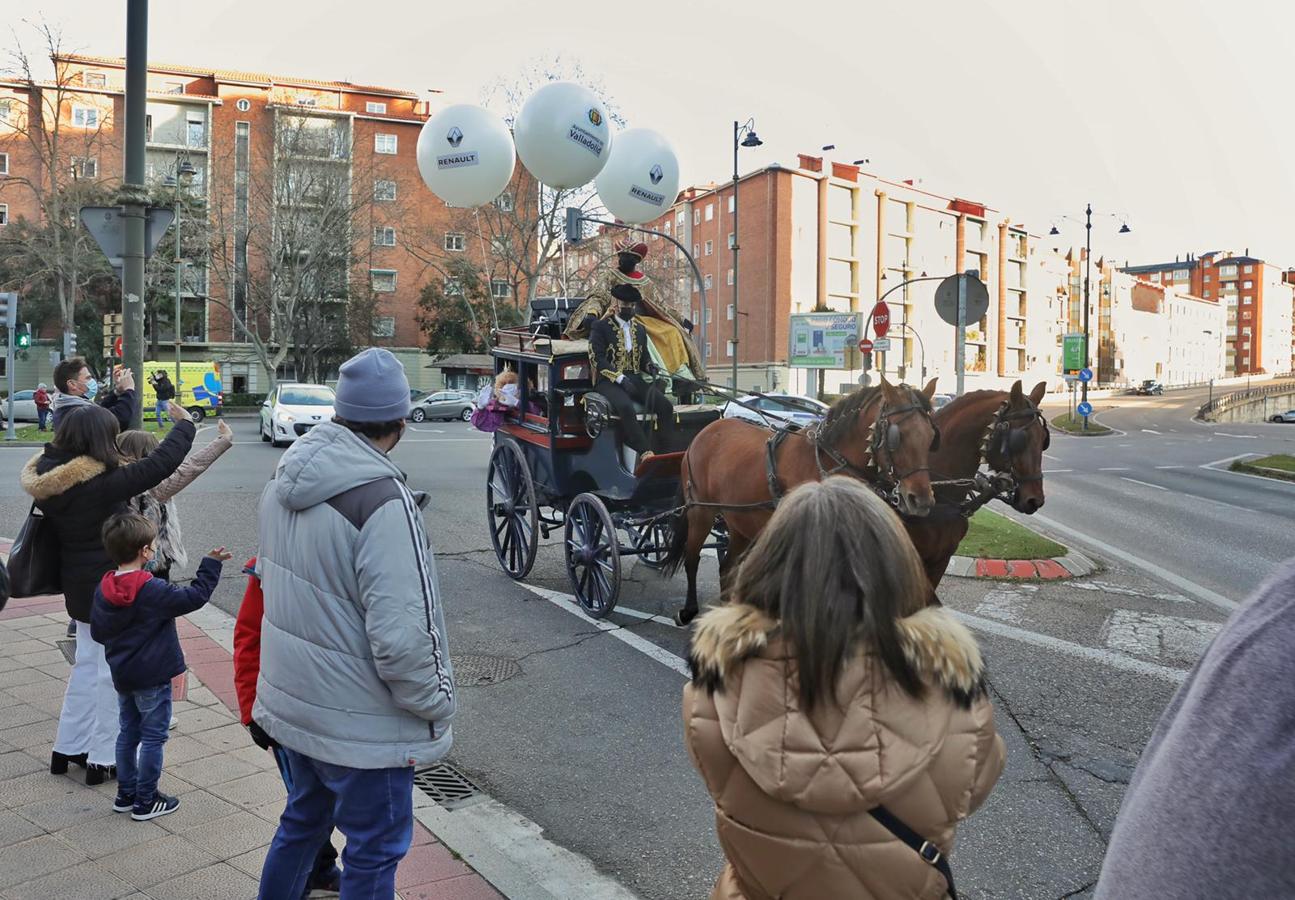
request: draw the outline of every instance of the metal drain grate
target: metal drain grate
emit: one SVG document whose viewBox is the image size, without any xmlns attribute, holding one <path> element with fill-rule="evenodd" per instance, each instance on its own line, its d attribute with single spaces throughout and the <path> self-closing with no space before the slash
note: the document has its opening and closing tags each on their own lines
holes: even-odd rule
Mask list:
<svg viewBox="0 0 1295 900">
<path fill-rule="evenodd" d="M 64 639 L 56 641 L 56 644 L 63 654 L 69 664 L 75 664 L 76 643 L 75 639 Z"/>
<path fill-rule="evenodd" d="M 448 763 L 438 763 L 415 771 L 414 785 L 440 805 L 448 810 L 454 810 L 484 799 L 486 795 L 462 773 Z"/>
<path fill-rule="evenodd" d="M 457 685 L 482 686 L 496 684 L 520 675 L 522 671 L 517 661 L 509 657 L 475 654 L 467 654 L 460 656 L 451 656 L 455 680 Z"/>
</svg>

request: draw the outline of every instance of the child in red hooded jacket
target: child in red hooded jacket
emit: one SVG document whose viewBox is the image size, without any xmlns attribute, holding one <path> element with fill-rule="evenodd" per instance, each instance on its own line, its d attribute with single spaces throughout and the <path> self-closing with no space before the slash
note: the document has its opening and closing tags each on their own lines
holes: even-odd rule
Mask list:
<svg viewBox="0 0 1295 900">
<path fill-rule="evenodd" d="M 264 612 L 264 599 L 259 578 L 255 571 L 256 557 L 249 559 L 243 570 L 248 576 L 248 583 L 236 620 L 234 635 L 234 679 L 240 710 L 240 719 L 257 745 L 273 754 L 286 787 L 291 790 L 292 776 L 287 757 L 276 742 L 252 719 L 260 661 L 261 630 Z M 340 871 L 336 864 L 338 852 L 327 839 L 319 850 L 313 871 L 307 882 L 307 897 L 336 896 L 340 885 Z"/>
</svg>

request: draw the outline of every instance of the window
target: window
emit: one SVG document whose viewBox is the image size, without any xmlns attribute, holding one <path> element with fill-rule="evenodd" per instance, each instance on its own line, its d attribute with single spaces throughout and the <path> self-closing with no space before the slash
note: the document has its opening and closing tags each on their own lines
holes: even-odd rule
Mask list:
<svg viewBox="0 0 1295 900">
<path fill-rule="evenodd" d="M 732 303 L 728 303 L 726 309 L 726 319 L 730 321 L 734 318 L 734 306 Z"/>
<path fill-rule="evenodd" d="M 382 338 L 392 338 L 395 334 L 395 317 L 391 316 L 374 317 L 372 324 L 372 336 Z"/>
<path fill-rule="evenodd" d="M 692 293 L 699 293 L 699 284 L 694 280 L 692 283 Z"/>
<path fill-rule="evenodd" d="M 708 239 L 705 243 L 705 255 L 708 256 L 712 255 L 713 251 L 713 241 Z"/>
<path fill-rule="evenodd" d="M 317 106 L 317 99 L 313 97 L 303 96 L 295 98 L 296 105 L 306 107 L 313 107 Z"/>
<path fill-rule="evenodd" d="M 370 270 L 371 277 L 372 289 L 376 292 L 395 292 L 397 283 L 397 272 L 390 270 Z"/>
<path fill-rule="evenodd" d="M 97 178 L 97 159 L 93 158 L 77 157 L 75 156 L 71 158 L 71 175 L 73 179 L 83 178 L 92 179 Z"/>
<path fill-rule="evenodd" d="M 184 83 L 181 81 L 168 81 L 163 83 L 164 93 L 177 94 L 184 94 Z"/>
<path fill-rule="evenodd" d="M 668 235 L 671 234 L 671 221 L 665 221 L 663 228 L 664 234 Z"/>
<path fill-rule="evenodd" d="M 705 207 L 705 220 L 709 222 L 713 220 L 714 212 L 714 203 L 708 203 Z"/>
<path fill-rule="evenodd" d="M 1207 289 L 1204 290 L 1203 295 L 1206 299 L 1211 297 L 1211 290 L 1207 288 Z"/>
<path fill-rule="evenodd" d="M 713 286 L 713 276 L 710 274 L 705 274 L 704 279 L 705 286 L 709 291 Z"/>
<path fill-rule="evenodd" d="M 699 314 L 697 309 L 693 308 L 691 311 L 690 322 L 696 322 L 699 318 Z"/>
<path fill-rule="evenodd" d="M 705 320 L 706 324 L 711 324 L 712 320 L 712 310 L 708 307 L 705 312 Z"/>
<path fill-rule="evenodd" d="M 1252 264 L 1246 264 L 1243 268 L 1243 273 L 1252 273 L 1254 268 Z"/>
<path fill-rule="evenodd" d="M 734 284 L 734 270 L 730 268 L 727 272 L 727 284 L 731 286 Z"/>
<path fill-rule="evenodd" d="M 500 279 L 491 279 L 491 294 L 493 298 L 500 299 L 505 299 L 511 297 L 511 286 L 508 281 Z"/>
<path fill-rule="evenodd" d="M 106 74 L 98 72 L 88 72 L 84 74 L 84 84 L 88 87 L 106 87 Z"/>
<path fill-rule="evenodd" d="M 727 238 L 727 245 L 728 249 L 734 249 L 736 245 L 735 236 L 734 232 L 729 232 Z"/>
<path fill-rule="evenodd" d="M 13 100 L 6 98 L 4 99 L 0 99 L 0 121 L 10 121 L 13 109 Z"/>
<path fill-rule="evenodd" d="M 693 225 L 699 225 L 701 220 L 701 210 L 694 207 L 693 214 Z"/>
<path fill-rule="evenodd" d="M 450 296 L 457 296 L 462 295 L 463 290 L 460 278 L 451 276 L 444 279 L 443 287 L 445 295 Z"/>
<path fill-rule="evenodd" d="M 1243 297 L 1242 300 L 1243 305 L 1250 305 L 1252 301 L 1252 297 Z"/>
<path fill-rule="evenodd" d="M 700 255 L 700 245 L 696 243 L 693 244 L 692 254 L 694 258 Z"/>
<path fill-rule="evenodd" d="M 1208 273 L 1204 275 L 1204 282 L 1207 283 L 1213 282 L 1212 281 L 1213 276 Z"/>
<path fill-rule="evenodd" d="M 206 143 L 204 118 L 201 112 L 188 112 L 186 116 L 186 132 L 187 146 L 197 148 L 204 147 Z"/>
<path fill-rule="evenodd" d="M 381 226 L 373 228 L 373 245 L 380 246 L 392 247 L 396 246 L 396 228 L 389 226 Z"/>
<path fill-rule="evenodd" d="M 389 202 L 396 200 L 397 189 L 396 182 L 391 180 L 376 180 L 374 183 L 374 201 Z"/>
<path fill-rule="evenodd" d="M 448 251 L 459 252 L 463 252 L 465 248 L 465 235 L 461 233 L 446 233 L 444 241 L 444 249 Z"/>
<path fill-rule="evenodd" d="M 1246 310 L 1248 311 L 1243 311 L 1242 316 L 1243 319 L 1247 320 L 1251 319 L 1252 315 L 1250 311 Z"/>
<path fill-rule="evenodd" d="M 75 127 L 90 128 L 98 127 L 99 122 L 99 110 L 95 108 L 86 106 L 74 105 L 72 113 L 72 122 Z"/>
<path fill-rule="evenodd" d="M 5 175 L 9 174 L 9 157 L 8 153 L 0 153 L 0 175 Z"/>
<path fill-rule="evenodd" d="M 1250 336 L 1252 334 L 1252 330 L 1251 326 L 1244 326 L 1242 329 L 1242 334 L 1246 336 Z"/>
<path fill-rule="evenodd" d="M 0 204 L 0 226 L 4 226 L 8 224 L 8 204 Z"/>
<path fill-rule="evenodd" d="M 731 215 L 735 210 L 735 196 L 728 196 L 728 211 Z"/>
<path fill-rule="evenodd" d="M 1255 286 L 1252 280 L 1244 280 L 1242 284 L 1242 288 L 1247 289 L 1251 289 Z"/>
<path fill-rule="evenodd" d="M 705 357 L 710 358 L 712 354 L 712 346 L 710 342 L 706 342 L 705 349 Z"/>
<path fill-rule="evenodd" d="M 245 98 L 240 98 L 235 104 L 238 111 L 243 112 L 250 110 L 250 101 Z"/>
<path fill-rule="evenodd" d="M 685 210 L 681 209 L 676 212 L 675 220 L 677 228 L 683 228 L 686 223 L 686 215 Z"/>
<path fill-rule="evenodd" d="M 1161 281 L 1161 277 L 1160 273 L 1152 273 L 1149 279 L 1153 282 L 1158 283 Z"/>
<path fill-rule="evenodd" d="M 374 139 L 374 149 L 376 153 L 381 154 L 393 155 L 397 153 L 398 141 L 398 136 L 390 134 L 375 134 Z"/>
<path fill-rule="evenodd" d="M 1190 278 L 1190 269 L 1176 269 L 1173 273 L 1173 279 L 1175 282 L 1182 281 L 1188 281 Z"/>
<path fill-rule="evenodd" d="M 1237 266 L 1234 264 L 1230 265 L 1219 266 L 1219 273 L 1221 277 L 1235 277 L 1237 274 Z"/>
<path fill-rule="evenodd" d="M 150 142 L 153 141 L 153 118 L 151 114 L 146 114 L 145 119 L 145 132 L 146 142 Z"/>
<path fill-rule="evenodd" d="M 733 340 L 727 340 L 726 343 L 726 351 L 725 355 L 730 358 L 733 357 L 734 353 L 735 346 Z"/>
<path fill-rule="evenodd" d="M 507 258 L 510 250 L 510 243 L 507 236 L 497 236 L 491 238 L 490 242 L 492 255 L 502 258 Z"/>
<path fill-rule="evenodd" d="M 387 104 L 383 102 L 366 101 L 366 113 L 386 114 L 387 110 Z"/>
<path fill-rule="evenodd" d="M 510 192 L 503 192 L 495 199 L 495 204 L 501 211 L 511 211 L 514 209 L 513 194 Z"/>
</svg>

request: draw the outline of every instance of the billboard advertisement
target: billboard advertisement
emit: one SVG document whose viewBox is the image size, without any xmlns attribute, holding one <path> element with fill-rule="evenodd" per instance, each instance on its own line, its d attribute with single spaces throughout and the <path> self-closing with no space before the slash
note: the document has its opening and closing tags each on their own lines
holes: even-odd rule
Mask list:
<svg viewBox="0 0 1295 900">
<path fill-rule="evenodd" d="M 857 346 L 862 330 L 862 313 L 852 312 L 817 312 L 790 315 L 790 329 L 789 366 L 803 368 L 825 368 L 844 369 L 857 367 Z"/>
</svg>

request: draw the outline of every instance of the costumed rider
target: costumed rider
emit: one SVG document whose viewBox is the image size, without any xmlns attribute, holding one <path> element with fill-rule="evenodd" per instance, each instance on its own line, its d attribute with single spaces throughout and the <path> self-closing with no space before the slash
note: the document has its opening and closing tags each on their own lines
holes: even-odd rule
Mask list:
<svg viewBox="0 0 1295 900">
<path fill-rule="evenodd" d="M 691 403 L 694 381 L 705 379 L 704 363 L 691 335 L 693 324 L 656 301 L 651 280 L 637 267 L 648 252 L 648 244 L 628 236 L 615 245 L 617 260 L 615 267 L 606 269 L 585 300 L 569 319 L 565 335 L 568 339 L 580 339 L 588 334 L 594 322 L 611 314 L 616 304 L 611 292 L 618 284 L 636 287 L 641 295 L 639 320 L 648 333 L 648 352 L 661 371 L 672 376 L 674 391 L 682 403 Z"/>
<path fill-rule="evenodd" d="M 618 433 L 622 442 L 639 453 L 641 461 L 652 456 L 652 443 L 639 421 L 633 404 L 635 400 L 655 416 L 657 445 L 668 450 L 673 447 L 674 408 L 656 380 L 655 371 L 648 349 L 648 334 L 638 315 L 641 298 L 639 290 L 631 285 L 617 285 L 610 290 L 616 305 L 614 315 L 594 321 L 589 338 L 595 378 L 595 390 L 610 402 L 619 420 Z"/>
</svg>

